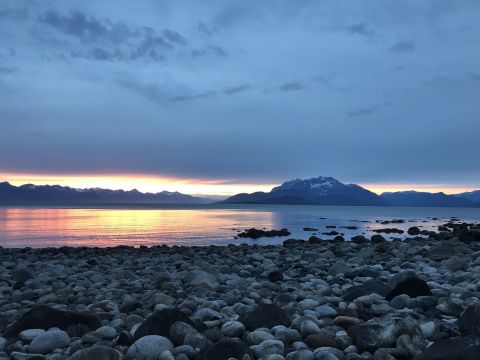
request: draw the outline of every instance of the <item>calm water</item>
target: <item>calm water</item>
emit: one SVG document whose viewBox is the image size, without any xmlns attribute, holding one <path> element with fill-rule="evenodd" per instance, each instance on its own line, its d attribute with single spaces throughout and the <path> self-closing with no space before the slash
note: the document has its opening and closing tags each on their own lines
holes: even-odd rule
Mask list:
<svg viewBox="0 0 480 360">
<path fill-rule="evenodd" d="M 313 232 L 324 238 L 332 237 L 320 233 L 333 230 L 343 233 L 348 237 L 357 234 L 371 235 L 374 228 L 394 227 L 404 229 L 414 225 L 429 230 L 434 229 L 452 217 L 473 222 L 480 222 L 480 209 L 450 208 L 353 207 L 343 206 L 279 206 L 259 205 L 237 206 L 206 206 L 111 208 L 96 208 L 86 209 L 72 208 L 0 207 L 0 246 L 7 247 L 91 246 L 140 245 L 166 244 L 173 245 L 199 245 L 241 243 L 275 244 L 280 243 L 287 238 L 307 239 Z M 238 231 L 251 227 L 271 229 L 288 228 L 293 235 L 287 237 L 263 238 L 256 240 L 234 238 Z M 376 220 L 404 219 L 407 223 L 382 225 Z M 303 231 L 304 227 L 318 228 L 316 232 Z M 327 224 L 337 226 L 335 229 L 326 229 Z M 355 226 L 359 229 L 345 229 L 344 226 Z"/>
</svg>

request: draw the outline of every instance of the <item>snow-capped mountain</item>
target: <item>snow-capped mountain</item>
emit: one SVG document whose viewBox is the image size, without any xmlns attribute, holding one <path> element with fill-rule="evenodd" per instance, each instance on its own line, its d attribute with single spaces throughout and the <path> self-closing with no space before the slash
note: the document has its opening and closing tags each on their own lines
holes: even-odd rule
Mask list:
<svg viewBox="0 0 480 360">
<path fill-rule="evenodd" d="M 297 179 L 288 181 L 279 186 L 274 188 L 269 193 L 259 192 L 251 194 L 239 194 L 226 199 L 223 203 L 291 204 L 311 204 L 334 205 L 386 205 L 385 201 L 376 194 L 357 185 L 353 184 L 344 184 L 334 178 L 333 177 L 321 177 L 306 179 Z"/>
<path fill-rule="evenodd" d="M 118 204 L 122 203 L 129 204 L 137 203 L 160 204 L 191 204 L 206 203 L 210 202 L 209 200 L 188 195 L 177 192 L 172 192 L 164 191 L 157 193 L 143 193 L 135 189 L 130 191 L 102 189 L 100 188 L 78 189 L 56 185 L 44 185 L 40 186 L 29 184 L 18 186 L 14 186 L 7 182 L 0 182 L 0 203 L 38 203 L 61 204 L 76 204 L 80 203 L 87 204 Z"/>
</svg>

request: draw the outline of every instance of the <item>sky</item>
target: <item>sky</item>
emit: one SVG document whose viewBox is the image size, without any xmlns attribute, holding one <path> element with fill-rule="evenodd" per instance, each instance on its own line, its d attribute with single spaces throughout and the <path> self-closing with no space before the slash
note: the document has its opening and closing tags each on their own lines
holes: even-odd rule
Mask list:
<svg viewBox="0 0 480 360">
<path fill-rule="evenodd" d="M 0 178 L 15 183 L 57 183 L 82 187 L 138 188 L 146 191 L 175 190 L 196 194 L 229 194 L 244 191 L 266 190 L 287 179 L 332 176 L 344 182 L 361 184 L 375 191 L 413 189 L 451 192 L 480 188 L 480 117 L 480 20 L 480 2 L 476 0 L 402 0 L 351 1 L 341 0 L 272 0 L 254 1 L 230 0 L 188 1 L 179 0 L 95 1 L 1 0 L 0 7 Z"/>
</svg>

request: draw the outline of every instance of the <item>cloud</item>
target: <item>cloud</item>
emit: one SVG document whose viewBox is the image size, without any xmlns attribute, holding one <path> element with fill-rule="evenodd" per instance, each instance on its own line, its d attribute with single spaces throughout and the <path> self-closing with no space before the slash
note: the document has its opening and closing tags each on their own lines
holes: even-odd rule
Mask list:
<svg viewBox="0 0 480 360">
<path fill-rule="evenodd" d="M 0 74 L 11 74 L 16 72 L 19 71 L 19 68 L 14 66 L 0 66 Z"/>
<path fill-rule="evenodd" d="M 389 51 L 393 53 L 404 53 L 413 52 L 415 49 L 415 44 L 411 41 L 402 41 L 395 44 L 389 48 Z"/>
<path fill-rule="evenodd" d="M 442 88 L 450 87 L 458 85 L 460 82 L 460 80 L 449 76 L 439 75 L 440 76 L 435 76 L 423 82 L 423 85 Z"/>
<path fill-rule="evenodd" d="M 213 45 L 207 45 L 201 49 L 193 50 L 191 53 L 192 57 L 198 57 L 208 55 L 213 55 L 217 57 L 223 57 L 223 58 L 228 56 L 228 51 L 223 48 L 219 46 Z"/>
<path fill-rule="evenodd" d="M 285 83 L 283 84 L 278 87 L 279 90 L 287 92 L 290 91 L 297 91 L 301 90 L 305 88 L 305 85 L 301 82 L 293 81 L 295 82 L 291 82 Z"/>
<path fill-rule="evenodd" d="M 225 88 L 223 91 L 224 94 L 228 95 L 232 95 L 247 91 L 251 89 L 252 87 L 252 86 L 248 84 L 244 84 L 242 85 L 234 86 Z"/>
<path fill-rule="evenodd" d="M 371 106 L 355 108 L 348 112 L 348 115 L 351 117 L 358 117 L 367 116 L 372 114 L 378 111 L 380 107 L 379 105 L 369 105 Z"/>
<path fill-rule="evenodd" d="M 359 35 L 370 39 L 374 37 L 375 36 L 375 32 L 373 30 L 369 28 L 367 24 L 363 23 L 358 23 L 351 25 L 347 28 L 347 32 L 352 35 Z"/>
<path fill-rule="evenodd" d="M 212 27 L 208 25 L 203 22 L 199 22 L 197 26 L 198 30 L 202 33 L 208 36 L 213 36 L 219 33 L 218 29 L 216 27 Z"/>
<path fill-rule="evenodd" d="M 132 61 L 140 59 L 145 59 L 156 62 L 165 60 L 164 53 L 177 47 L 187 46 L 187 40 L 178 32 L 167 29 L 158 31 L 149 26 L 133 27 L 121 22 L 114 22 L 108 19 L 100 20 L 79 11 L 73 11 L 65 15 L 55 10 L 50 10 L 44 12 L 39 18 L 41 22 L 45 24 L 66 36 L 77 39 L 83 44 L 90 48 L 79 50 L 77 45 L 69 44 L 77 49 L 62 53 L 66 56 L 101 61 Z"/>
</svg>

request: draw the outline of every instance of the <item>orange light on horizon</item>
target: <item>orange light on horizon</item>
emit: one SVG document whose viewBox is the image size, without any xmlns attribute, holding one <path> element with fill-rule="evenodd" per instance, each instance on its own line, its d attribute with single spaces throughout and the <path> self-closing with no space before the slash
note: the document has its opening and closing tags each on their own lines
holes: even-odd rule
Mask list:
<svg viewBox="0 0 480 360">
<path fill-rule="evenodd" d="M 194 195 L 205 195 L 228 196 L 243 192 L 270 191 L 276 184 L 235 183 L 229 180 L 217 179 L 219 180 L 205 179 L 188 179 L 147 175 L 120 174 L 110 175 L 54 175 L 34 174 L 0 173 L 0 181 L 7 181 L 13 185 L 17 186 L 26 184 L 45 185 L 56 185 L 67 186 L 75 188 L 103 188 L 115 190 L 129 190 L 136 189 L 142 192 L 150 192 L 154 193 L 163 191 L 178 192 Z"/>
<path fill-rule="evenodd" d="M 423 192 L 429 192 L 433 193 L 442 192 L 446 194 L 454 194 L 471 191 L 475 190 L 480 189 L 480 185 L 460 186 L 456 185 L 444 184 L 399 184 L 365 183 L 359 185 L 377 194 L 382 194 L 380 193 L 386 192 L 407 191 L 411 190 Z"/>
</svg>

